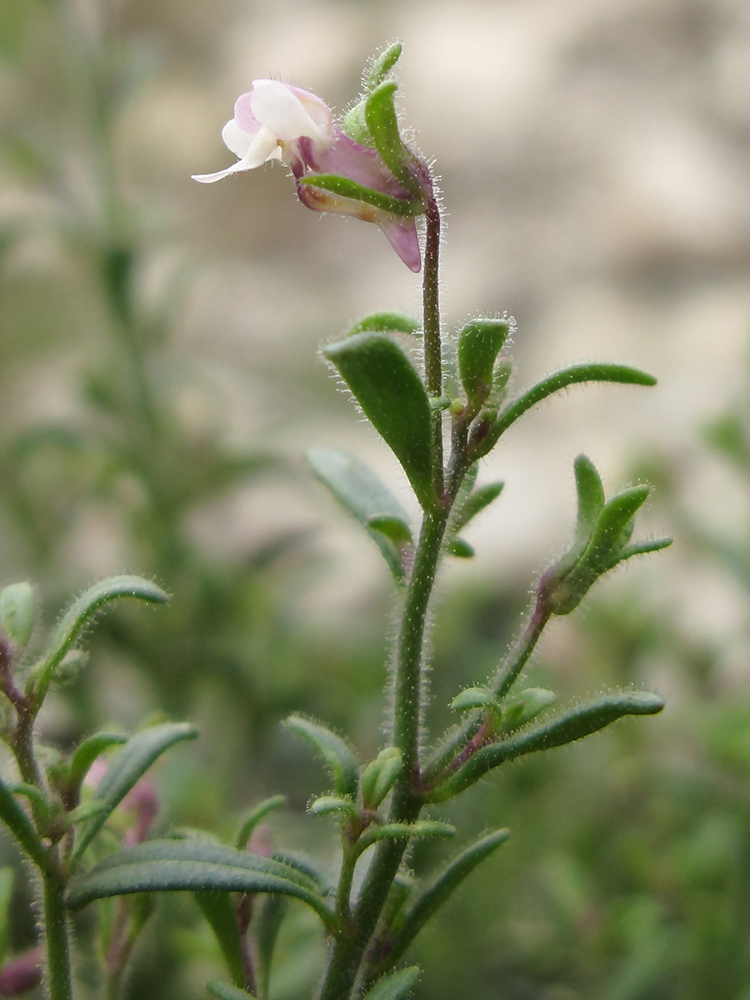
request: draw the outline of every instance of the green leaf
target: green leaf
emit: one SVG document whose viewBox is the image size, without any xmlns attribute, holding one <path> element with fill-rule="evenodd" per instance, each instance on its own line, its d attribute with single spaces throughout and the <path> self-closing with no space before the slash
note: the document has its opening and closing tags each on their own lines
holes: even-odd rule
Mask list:
<svg viewBox="0 0 750 1000">
<path fill-rule="evenodd" d="M 387 47 L 380 55 L 374 59 L 370 68 L 365 77 L 364 84 L 367 92 L 371 92 L 384 82 L 388 74 L 391 70 L 398 60 L 402 52 L 402 45 L 399 41 Z"/>
<path fill-rule="evenodd" d="M 384 81 L 371 92 L 366 101 L 365 110 L 366 125 L 380 155 L 393 174 L 415 198 L 423 199 L 423 190 L 409 168 L 414 166 L 414 157 L 404 144 L 401 138 L 395 106 L 395 93 L 398 87 L 394 81 Z"/>
<path fill-rule="evenodd" d="M 373 844 L 381 840 L 410 839 L 427 839 L 437 837 L 447 837 L 455 835 L 456 829 L 450 824 L 438 821 L 420 820 L 411 824 L 401 823 L 389 823 L 378 826 L 371 824 L 354 845 L 358 854 L 363 852 Z"/>
<path fill-rule="evenodd" d="M 481 440 L 474 443 L 472 459 L 476 459 L 489 453 L 506 430 L 528 410 L 548 397 L 573 385 L 590 382 L 606 382 L 647 386 L 656 385 L 656 378 L 639 370 L 625 365 L 602 363 L 574 365 L 548 376 L 506 407 Z"/>
<path fill-rule="evenodd" d="M 362 796 L 365 809 L 377 809 L 397 780 L 403 769 L 403 760 L 401 751 L 395 747 L 387 747 L 380 752 L 375 759 L 368 764 L 362 776 Z"/>
<path fill-rule="evenodd" d="M 106 803 L 108 808 L 94 817 L 79 830 L 74 850 L 71 856 L 71 867 L 78 861 L 107 818 L 142 776 L 165 751 L 178 742 L 194 738 L 198 735 L 196 729 L 188 723 L 166 723 L 146 729 L 132 736 L 113 760 L 96 788 L 94 799 Z"/>
<path fill-rule="evenodd" d="M 243 988 L 246 984 L 246 979 L 242 949 L 236 910 L 232 897 L 229 893 L 213 890 L 194 892 L 194 899 L 213 931 L 236 986 Z"/>
<path fill-rule="evenodd" d="M 66 814 L 64 818 L 66 827 L 71 827 L 104 813 L 109 814 L 109 808 L 106 802 L 95 799 L 90 799 L 76 807 Z"/>
<path fill-rule="evenodd" d="M 28 643 L 34 627 L 36 614 L 36 602 L 34 592 L 30 582 L 21 582 L 7 586 L 0 591 L 0 627 L 17 649 L 23 649 Z"/>
<path fill-rule="evenodd" d="M 324 348 L 323 354 L 338 370 L 368 418 L 398 458 L 422 506 L 428 510 L 435 510 L 439 505 L 432 481 L 431 409 L 425 388 L 407 356 L 395 342 L 384 334 L 362 333 Z"/>
<path fill-rule="evenodd" d="M 379 312 L 367 316 L 358 322 L 350 331 L 350 335 L 365 332 L 396 333 L 415 335 L 421 333 L 421 327 L 419 321 L 403 314 L 392 312 Z"/>
<path fill-rule="evenodd" d="M 214 996 L 219 998 L 219 1000 L 247 1000 L 250 995 L 247 991 L 239 988 L 238 987 L 220 980 L 212 980 L 207 983 L 207 991 Z"/>
<path fill-rule="evenodd" d="M 372 530 L 383 534 L 400 549 L 405 546 L 414 544 L 410 527 L 401 520 L 392 516 L 384 515 L 378 515 L 369 519 L 368 525 Z"/>
<path fill-rule="evenodd" d="M 9 866 L 0 868 L 0 968 L 3 963 L 8 943 L 8 929 L 15 875 L 13 868 Z"/>
<path fill-rule="evenodd" d="M 507 706 L 503 715 L 503 732 L 511 732 L 522 727 L 555 703 L 557 697 L 555 693 L 549 690 L 540 688 L 529 688 L 520 692 L 517 700 Z"/>
<path fill-rule="evenodd" d="M 313 473 L 331 492 L 338 501 L 364 528 L 380 549 L 397 583 L 404 582 L 405 572 L 400 547 L 387 535 L 371 526 L 372 521 L 379 518 L 386 518 L 402 523 L 404 534 L 411 536 L 408 516 L 398 501 L 372 471 L 356 457 L 338 449 L 317 447 L 306 450 L 305 457 Z"/>
<path fill-rule="evenodd" d="M 308 741 L 317 751 L 323 759 L 333 779 L 336 792 L 340 795 L 356 800 L 358 785 L 358 762 L 353 752 L 345 741 L 326 727 L 301 716 L 295 715 L 285 720 L 284 725 Z"/>
<path fill-rule="evenodd" d="M 346 177 L 334 174 L 312 174 L 298 179 L 298 183 L 311 187 L 318 188 L 349 199 L 372 205 L 382 211 L 398 216 L 406 217 L 423 214 L 424 209 L 421 200 L 413 200 L 390 196 L 362 185 Z"/>
<path fill-rule="evenodd" d="M 103 605 L 119 598 L 128 597 L 154 603 L 165 603 L 168 599 L 168 595 L 154 583 L 136 576 L 119 576 L 104 580 L 90 588 L 68 608 L 54 633 L 45 657 L 40 666 L 35 692 L 37 701 L 41 701 L 46 693 L 55 671 L 88 622 Z"/>
<path fill-rule="evenodd" d="M 664 700 L 654 694 L 645 692 L 631 692 L 606 695 L 573 709 L 542 726 L 504 741 L 487 745 L 476 752 L 459 771 L 425 797 L 428 802 L 444 801 L 453 797 L 480 779 L 484 774 L 506 762 L 530 753 L 550 749 L 577 741 L 606 727 L 624 716 L 633 715 L 651 715 L 659 713 L 664 708 Z"/>
<path fill-rule="evenodd" d="M 273 957 L 280 927 L 289 909 L 289 897 L 269 895 L 265 898 L 256 922 L 255 926 L 259 963 L 259 976 L 260 996 L 266 999 L 269 995 Z"/>
<path fill-rule="evenodd" d="M 459 334 L 458 347 L 458 364 L 460 377 L 467 396 L 470 412 L 477 413 L 492 391 L 494 366 L 498 355 L 508 336 L 509 326 L 506 320 L 477 319 L 466 325 Z"/>
<path fill-rule="evenodd" d="M 239 850 L 245 849 L 256 827 L 272 812 L 284 805 L 286 801 L 285 796 L 277 795 L 265 799 L 252 808 L 247 817 L 243 822 L 235 839 L 235 847 Z"/>
<path fill-rule="evenodd" d="M 574 545 L 574 549 L 583 549 L 594 531 L 601 513 L 605 505 L 605 495 L 601 479 L 592 462 L 584 455 L 579 455 L 576 459 L 574 465 L 578 504 L 578 513 Z"/>
<path fill-rule="evenodd" d="M 403 925 L 397 934 L 382 966 L 383 970 L 390 968 L 398 962 L 406 950 L 431 917 L 439 910 L 481 862 L 491 855 L 497 848 L 506 842 L 511 832 L 505 828 L 483 837 L 465 850 L 445 868 L 414 902 L 405 917 Z"/>
<path fill-rule="evenodd" d="M 403 1000 L 411 991 L 416 984 L 419 977 L 420 971 L 419 966 L 413 966 L 390 974 L 379 980 L 372 989 L 368 991 L 363 1000 Z"/>
<path fill-rule="evenodd" d="M 475 549 L 468 543 L 464 540 L 459 538 L 452 538 L 446 545 L 446 552 L 454 557 L 466 559 L 473 558 L 475 554 Z"/>
<path fill-rule="evenodd" d="M 71 880 L 66 899 L 69 909 L 77 910 L 96 899 L 141 892 L 180 891 L 211 891 L 279 894 L 298 898 L 315 910 L 329 929 L 335 928 L 335 917 L 311 880 L 290 865 L 207 841 L 185 839 L 148 841 L 109 856 L 85 874 Z"/>
<path fill-rule="evenodd" d="M 43 845 L 34 828 L 33 824 L 9 787 L 0 779 L 0 818 L 5 824 L 28 857 L 42 870 L 46 867 L 46 852 Z"/>
<path fill-rule="evenodd" d="M 105 732 L 99 732 L 85 739 L 77 748 L 71 762 L 66 794 L 69 802 L 77 802 L 82 784 L 91 766 L 100 755 L 111 746 L 127 743 L 127 737 L 120 734 Z"/>
<path fill-rule="evenodd" d="M 453 711 L 469 711 L 479 709 L 489 709 L 499 716 L 502 714 L 502 710 L 495 696 L 486 686 L 475 686 L 462 690 L 453 700 L 450 706 Z"/>
<path fill-rule="evenodd" d="M 329 795 L 316 798 L 308 807 L 308 811 L 314 815 L 321 816 L 335 814 L 345 814 L 349 819 L 360 820 L 359 810 L 351 798 L 343 796 L 336 796 Z"/>
<path fill-rule="evenodd" d="M 453 522 L 454 532 L 460 531 L 483 510 L 499 497 L 504 487 L 504 482 L 493 482 L 474 490 L 463 503 Z"/>
</svg>

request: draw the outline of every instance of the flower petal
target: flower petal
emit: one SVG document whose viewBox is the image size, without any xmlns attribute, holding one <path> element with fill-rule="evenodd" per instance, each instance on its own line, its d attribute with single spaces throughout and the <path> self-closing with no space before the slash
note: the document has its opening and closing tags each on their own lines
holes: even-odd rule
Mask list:
<svg viewBox="0 0 750 1000">
<path fill-rule="evenodd" d="M 253 89 L 250 93 L 250 104 L 254 117 L 281 141 L 287 142 L 306 136 L 327 147 L 333 140 L 333 133 L 330 111 L 322 100 L 312 94 L 273 80 L 258 80 L 253 82 Z"/>
<path fill-rule="evenodd" d="M 399 218 L 385 213 L 381 213 L 377 223 L 402 261 L 415 273 L 421 271 L 421 255 L 415 220 Z"/>
<path fill-rule="evenodd" d="M 235 120 L 231 120 L 224 128 L 222 135 L 226 144 L 236 155 L 241 156 L 238 162 L 227 168 L 216 173 L 200 175 L 192 175 L 192 179 L 204 183 L 213 183 L 235 173 L 253 169 L 272 159 L 281 159 L 281 151 L 276 137 L 267 129 L 261 127 L 256 136 L 250 136 L 239 128 Z M 239 151 L 245 149 L 244 155 Z"/>
</svg>

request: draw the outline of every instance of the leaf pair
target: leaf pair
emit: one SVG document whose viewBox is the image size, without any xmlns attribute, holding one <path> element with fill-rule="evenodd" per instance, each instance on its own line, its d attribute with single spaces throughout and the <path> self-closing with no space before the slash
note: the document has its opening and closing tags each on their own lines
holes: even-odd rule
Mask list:
<svg viewBox="0 0 750 1000">
<path fill-rule="evenodd" d="M 633 556 L 663 549 L 671 544 L 671 540 L 664 538 L 631 544 L 635 515 L 649 495 L 649 487 L 641 486 L 626 489 L 606 503 L 602 482 L 594 466 L 586 456 L 580 454 L 574 463 L 578 503 L 578 511 L 575 535 L 572 547 L 555 565 L 545 572 L 539 586 L 540 598 L 550 612 L 556 615 L 567 615 L 576 608 L 595 581 L 606 572 Z"/>
</svg>

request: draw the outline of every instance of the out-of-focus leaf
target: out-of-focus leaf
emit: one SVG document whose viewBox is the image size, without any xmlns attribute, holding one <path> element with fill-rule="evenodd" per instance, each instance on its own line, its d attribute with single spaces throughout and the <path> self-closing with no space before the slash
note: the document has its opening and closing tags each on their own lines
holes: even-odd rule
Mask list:
<svg viewBox="0 0 750 1000">
<path fill-rule="evenodd" d="M 317 447 L 306 450 L 305 457 L 314 474 L 331 492 L 338 501 L 364 528 L 380 549 L 397 582 L 402 582 L 405 573 L 400 547 L 390 535 L 372 526 L 372 522 L 385 517 L 390 522 L 401 524 L 404 537 L 412 537 L 408 516 L 398 501 L 372 471 L 356 457 L 338 449 Z"/>
<path fill-rule="evenodd" d="M 0 966 L 2 966 L 8 943 L 8 929 L 15 873 L 12 867 L 7 866 L 0 868 Z"/>
<path fill-rule="evenodd" d="M 78 860 L 111 813 L 141 777 L 163 753 L 176 743 L 197 737 L 197 730 L 189 723 L 165 723 L 142 731 L 131 737 L 109 766 L 96 789 L 94 799 L 104 802 L 108 808 L 94 817 L 80 829 L 71 858 L 71 866 Z"/>
<path fill-rule="evenodd" d="M 411 906 L 382 966 L 383 971 L 390 968 L 398 962 L 408 947 L 427 922 L 445 903 L 477 866 L 490 855 L 510 837 L 510 830 L 503 829 L 483 837 L 466 849 L 448 865 L 420 895 Z"/>
<path fill-rule="evenodd" d="M 311 880 L 289 865 L 270 859 L 206 841 L 185 839 L 149 841 L 111 855 L 88 872 L 71 880 L 66 898 L 69 909 L 79 909 L 95 899 L 140 892 L 179 891 L 204 891 L 266 893 L 292 896 L 305 902 L 318 914 L 329 929 L 336 926 L 335 916 Z"/>
<path fill-rule="evenodd" d="M 404 1000 L 415 986 L 420 974 L 420 967 L 414 966 L 390 974 L 379 980 L 371 990 L 367 992 L 363 1000 Z"/>
<path fill-rule="evenodd" d="M 126 743 L 128 738 L 124 735 L 106 732 L 99 732 L 85 739 L 77 748 L 71 762 L 67 788 L 67 799 L 71 802 L 77 801 L 83 781 L 94 761 L 109 747 Z"/>
<path fill-rule="evenodd" d="M 285 804 L 285 796 L 277 795 L 265 799 L 252 808 L 248 816 L 243 822 L 235 839 L 235 847 L 239 850 L 245 849 L 255 829 L 264 819 L 268 815 Z"/>
<path fill-rule="evenodd" d="M 256 936 L 258 949 L 259 967 L 259 981 L 260 993 L 264 1000 L 269 997 L 273 956 L 280 927 L 287 913 L 289 905 L 289 897 L 269 895 L 265 899 L 256 922 Z"/>
<path fill-rule="evenodd" d="M 284 725 L 308 741 L 317 751 L 323 759 L 333 779 L 336 792 L 340 795 L 356 800 L 358 784 L 358 764 L 354 753 L 343 739 L 321 724 L 295 714 L 284 721 Z"/>
<path fill-rule="evenodd" d="M 43 845 L 34 828 L 33 824 L 9 787 L 0 780 L 0 818 L 5 824 L 28 856 L 41 870 L 46 866 L 46 854 Z"/>
<path fill-rule="evenodd" d="M 246 980 L 241 941 L 234 903 L 231 895 L 227 892 L 213 891 L 198 891 L 193 894 L 197 904 L 214 933 L 235 984 L 239 987 L 244 987 Z"/>
</svg>

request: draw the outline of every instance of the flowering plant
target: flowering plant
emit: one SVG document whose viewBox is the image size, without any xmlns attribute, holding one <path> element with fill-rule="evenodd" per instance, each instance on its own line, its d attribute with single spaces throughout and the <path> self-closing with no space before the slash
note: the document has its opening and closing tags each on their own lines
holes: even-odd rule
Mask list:
<svg viewBox="0 0 750 1000">
<path fill-rule="evenodd" d="M 109 999 L 118 996 L 127 962 L 160 892 L 190 891 L 220 945 L 230 981 L 211 980 L 208 991 L 224 1000 L 271 996 L 274 946 L 290 900 L 300 900 L 318 916 L 329 945 L 317 1000 L 398 1000 L 411 992 L 420 970 L 401 963 L 424 925 L 480 863 L 508 839 L 508 830 L 497 830 L 464 847 L 422 887 L 408 874 L 409 851 L 418 840 L 455 836 L 456 828 L 431 814 L 436 805 L 454 798 L 506 762 L 581 739 L 628 715 L 654 715 L 664 707 L 660 697 L 643 691 L 612 691 L 548 717 L 555 693 L 517 685 L 543 631 L 553 618 L 573 612 L 599 577 L 623 561 L 668 546 L 668 539 L 632 541 L 635 519 L 650 490 L 634 486 L 607 499 L 595 466 L 583 455 L 574 464 L 578 514 L 570 549 L 540 576 L 531 612 L 515 643 L 485 683 L 459 691 L 450 704 L 460 721 L 435 739 L 425 718 L 431 658 L 426 635 L 436 577 L 444 558 L 472 556 L 463 529 L 501 495 L 503 483 L 478 484 L 479 463 L 529 408 L 574 384 L 598 381 L 647 386 L 656 380 L 633 367 L 604 363 L 573 365 L 512 396 L 512 363 L 504 351 L 513 321 L 481 316 L 462 326 L 446 352 L 438 282 L 441 215 L 429 167 L 402 137 L 395 108 L 396 83 L 389 76 L 401 50 L 396 44 L 377 57 L 366 76 L 363 98 L 339 125 L 324 102 L 309 92 L 272 80 L 258 80 L 239 100 L 222 136 L 238 163 L 195 179 L 209 183 L 277 159 L 290 167 L 301 202 L 315 210 L 354 216 L 379 225 L 406 266 L 423 273 L 422 322 L 389 311 L 368 316 L 322 353 L 401 464 L 422 512 L 416 529 L 396 498 L 356 456 L 330 448 L 312 448 L 306 456 L 313 473 L 377 544 L 392 574 L 399 612 L 392 653 L 392 705 L 385 718 L 386 743 L 372 761 L 361 761 L 348 742 L 321 722 L 297 713 L 287 721 L 287 732 L 311 744 L 328 770 L 330 791 L 310 802 L 309 813 L 335 822 L 340 850 L 338 871 L 332 881 L 312 858 L 270 848 L 260 831 L 264 817 L 284 804 L 281 795 L 261 801 L 240 822 L 230 844 L 192 830 L 148 840 L 157 802 L 145 774 L 165 751 L 197 734 L 189 723 L 152 724 L 129 738 L 110 732 L 95 733 L 66 755 L 38 746 L 34 723 L 51 688 L 61 677 L 89 620 L 107 603 L 124 596 L 161 604 L 167 597 L 159 587 L 135 576 L 117 577 L 96 585 L 71 604 L 42 653 L 32 651 L 37 613 L 31 587 L 19 583 L 0 592 L 0 690 L 4 698 L 0 732 L 15 762 L 19 781 L 0 782 L 0 816 L 37 872 L 45 937 L 47 993 L 54 1000 L 73 997 L 68 914 L 99 900 L 103 992 Z M 13 982 L 34 985 L 37 953 L 16 968 Z M 424 219 L 424 253 L 420 249 L 416 222 Z"/>
</svg>

